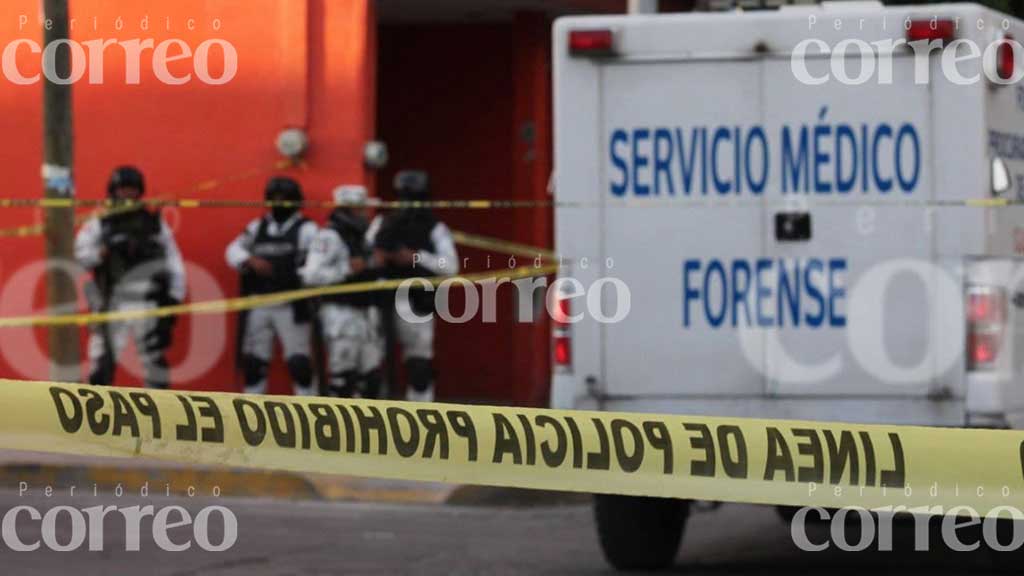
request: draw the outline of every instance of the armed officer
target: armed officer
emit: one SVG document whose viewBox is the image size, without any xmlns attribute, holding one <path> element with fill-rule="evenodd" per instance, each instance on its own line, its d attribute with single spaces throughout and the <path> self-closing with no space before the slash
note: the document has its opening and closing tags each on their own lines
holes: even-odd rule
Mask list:
<svg viewBox="0 0 1024 576">
<path fill-rule="evenodd" d="M 226 261 L 239 272 L 242 296 L 268 294 L 302 288 L 298 270 L 304 264 L 308 250 L 317 232 L 317 225 L 302 214 L 299 205 L 304 199 L 299 183 L 289 177 L 273 177 L 266 183 L 265 200 L 272 205 L 266 215 L 249 223 L 245 229 L 226 249 Z M 281 344 L 290 376 L 299 395 L 313 395 L 315 375 L 311 355 L 310 313 L 307 302 L 299 301 L 253 309 L 239 315 L 239 363 L 244 377 L 246 393 L 266 393 L 268 367 L 272 356 L 275 335 Z"/>
<path fill-rule="evenodd" d="M 379 313 L 375 305 L 378 292 L 331 295 L 321 300 L 318 315 L 327 358 L 329 395 L 340 397 L 377 397 L 381 384 L 381 363 L 383 355 L 383 343 L 378 335 Z M 334 190 L 334 201 L 338 206 L 331 214 L 314 241 L 305 265 L 299 273 L 308 286 L 322 286 L 373 279 L 377 277 L 376 272 L 368 268 L 370 251 L 365 238 L 368 227 L 365 206 L 367 199 L 366 189 L 361 186 L 340 186 Z"/>
<path fill-rule="evenodd" d="M 107 215 L 92 218 L 85 223 L 75 238 L 75 256 L 79 263 L 92 271 L 93 280 L 86 288 L 90 307 L 97 312 L 137 310 L 146 310 L 180 303 L 185 297 L 185 276 L 183 262 L 172 233 L 157 211 L 151 211 L 137 203 L 146 191 L 143 173 L 133 166 L 121 166 L 112 171 L 106 191 L 114 206 Z M 131 331 L 143 365 L 146 384 L 152 388 L 165 389 L 170 386 L 169 369 L 165 354 L 171 343 L 175 317 L 170 316 L 93 325 L 87 346 L 91 367 L 90 384 L 109 385 L 113 383 L 118 357 Z"/>
<path fill-rule="evenodd" d="M 459 274 L 459 261 L 452 234 L 446 225 L 437 219 L 431 209 L 414 204 L 428 201 L 430 197 L 429 177 L 425 172 L 408 170 L 397 172 L 392 185 L 399 200 L 413 205 L 374 218 L 367 233 L 367 241 L 374 249 L 374 264 L 382 268 L 387 278 L 406 278 Z M 415 401 L 432 401 L 435 395 L 433 358 L 434 324 L 434 292 L 423 289 L 409 290 L 405 299 L 400 290 L 394 299 L 394 329 L 402 349 L 407 378 L 406 398 Z"/>
</svg>

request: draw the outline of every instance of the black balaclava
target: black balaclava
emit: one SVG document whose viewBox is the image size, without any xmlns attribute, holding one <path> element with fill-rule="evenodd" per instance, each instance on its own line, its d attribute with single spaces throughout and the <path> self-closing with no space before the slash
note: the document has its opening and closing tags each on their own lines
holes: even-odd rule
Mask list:
<svg viewBox="0 0 1024 576">
<path fill-rule="evenodd" d="M 303 200 L 303 194 L 300 185 L 293 179 L 286 177 L 275 177 L 268 180 L 265 190 L 265 200 L 269 202 L 286 202 L 301 203 Z M 301 208 L 298 206 L 272 206 L 271 211 L 273 219 L 281 225 L 285 222 Z"/>
</svg>

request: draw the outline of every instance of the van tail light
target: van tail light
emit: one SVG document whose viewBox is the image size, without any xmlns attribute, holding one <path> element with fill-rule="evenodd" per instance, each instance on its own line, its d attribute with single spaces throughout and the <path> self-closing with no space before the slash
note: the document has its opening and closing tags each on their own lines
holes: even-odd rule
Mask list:
<svg viewBox="0 0 1024 576">
<path fill-rule="evenodd" d="M 987 286 L 970 286 L 967 293 L 967 351 L 968 369 L 977 371 L 993 369 L 997 363 L 1005 334 L 1007 321 L 1007 299 L 1005 289 Z"/>
<path fill-rule="evenodd" d="M 998 76 L 1001 80 L 1008 81 L 1012 79 L 1016 71 L 1015 53 L 1014 48 L 1015 41 L 1013 35 L 1005 35 L 997 50 L 997 60 L 996 67 Z"/>
<path fill-rule="evenodd" d="M 554 341 L 554 350 L 555 366 L 565 369 L 571 369 L 571 337 L 567 335 L 556 335 Z"/>
<path fill-rule="evenodd" d="M 557 291 L 552 291 L 553 305 L 549 308 L 552 312 L 553 359 L 556 370 L 563 372 L 572 372 L 572 335 L 570 322 L 571 312 L 570 299 Z"/>
<path fill-rule="evenodd" d="M 592 29 L 588 30 L 574 30 L 569 32 L 569 53 L 574 56 L 610 56 L 615 54 L 615 40 L 613 31 L 608 29 Z"/>
<path fill-rule="evenodd" d="M 911 21 L 906 29 L 907 42 L 940 40 L 945 43 L 949 43 L 956 38 L 957 24 L 954 20 L 923 19 Z"/>
</svg>

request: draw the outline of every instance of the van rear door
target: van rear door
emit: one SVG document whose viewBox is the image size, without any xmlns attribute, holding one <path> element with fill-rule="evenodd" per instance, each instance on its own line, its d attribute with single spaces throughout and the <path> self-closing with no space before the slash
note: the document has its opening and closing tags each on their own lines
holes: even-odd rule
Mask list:
<svg viewBox="0 0 1024 576">
<path fill-rule="evenodd" d="M 955 297 L 962 288 L 934 265 L 934 235 L 927 203 L 933 199 L 932 82 L 915 85 L 911 55 L 894 57 L 894 84 L 870 82 L 855 86 L 834 80 L 811 88 L 796 78 L 788 60 L 765 60 L 763 103 L 767 133 L 776 135 L 775 150 L 782 154 L 768 192 L 786 203 L 769 206 L 763 223 L 768 257 L 775 262 L 774 271 L 802 277 L 796 288 L 803 293 L 776 298 L 774 330 L 768 332 L 765 344 L 769 395 L 888 396 L 942 395 L 959 384 L 951 369 L 961 356 L 960 326 L 942 326 L 943 319 L 957 316 L 935 308 L 943 297 Z M 806 62 L 811 75 L 821 77 L 828 72 L 829 59 L 819 58 Z M 794 224 L 806 232 L 793 234 Z"/>
<path fill-rule="evenodd" d="M 763 66 L 755 59 L 712 59 L 653 61 L 611 60 L 600 65 L 600 131 L 599 154 L 602 159 L 601 252 L 613 266 L 606 274 L 623 280 L 631 291 L 631 309 L 624 321 L 601 325 L 604 354 L 604 392 L 610 396 L 761 396 L 764 391 L 764 363 L 760 333 L 739 334 L 729 320 L 714 328 L 705 323 L 703 307 L 695 301 L 684 307 L 683 290 L 684 261 L 710 263 L 755 259 L 764 254 L 764 211 L 759 198 L 740 192 L 737 205 L 724 208 L 707 203 L 718 195 L 708 165 L 714 160 L 720 171 L 719 185 L 733 178 L 736 169 L 733 154 L 724 150 L 713 160 L 708 150 L 712 126 L 752 126 L 762 123 Z M 731 306 L 726 300 L 709 303 L 714 309 Z"/>
<path fill-rule="evenodd" d="M 962 288 L 934 264 L 934 241 L 927 202 L 932 199 L 931 85 L 866 83 L 856 87 L 837 82 L 808 87 L 793 74 L 789 59 L 752 57 L 719 59 L 615 60 L 600 65 L 603 255 L 615 263 L 610 275 L 623 279 L 632 291 L 631 312 L 622 322 L 602 325 L 605 392 L 612 396 L 956 396 L 959 389 L 960 327 L 941 324 L 949 316 L 935 307 L 951 303 Z M 896 56 L 894 78 L 912 78 L 913 58 Z M 829 61 L 811 59 L 807 69 L 819 78 Z"/>
</svg>

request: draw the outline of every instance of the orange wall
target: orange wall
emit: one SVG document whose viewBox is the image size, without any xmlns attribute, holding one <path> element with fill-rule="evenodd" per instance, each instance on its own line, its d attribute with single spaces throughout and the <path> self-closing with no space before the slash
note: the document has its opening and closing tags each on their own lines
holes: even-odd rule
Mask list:
<svg viewBox="0 0 1024 576">
<path fill-rule="evenodd" d="M 262 185 L 278 158 L 273 143 L 278 130 L 289 125 L 307 125 L 312 142 L 306 168 L 289 170 L 305 185 L 307 198 L 328 199 L 332 187 L 341 183 L 375 183 L 362 166 L 362 144 L 373 137 L 375 112 L 375 20 L 372 0 L 254 0 L 247 2 L 220 0 L 155 0 L 113 3 L 99 0 L 71 0 L 74 40 L 152 38 L 157 42 L 176 37 L 195 47 L 205 40 L 219 37 L 232 43 L 238 54 L 238 75 L 225 86 L 211 86 L 198 81 L 171 87 L 156 80 L 150 64 L 152 51 L 143 54 L 141 84 L 127 86 L 121 77 L 125 66 L 123 52 L 116 45 L 106 49 L 104 85 L 90 85 L 84 80 L 74 85 L 75 171 L 79 198 L 102 198 L 109 169 L 119 163 L 135 163 L 146 173 L 151 197 L 262 198 Z M 17 86 L 0 77 L 0 164 L 4 171 L 4 197 L 37 197 L 41 195 L 41 85 Z M 168 209 L 164 216 L 174 226 L 185 259 L 207 273 L 211 281 L 204 288 L 201 271 L 190 276 L 190 297 L 195 300 L 236 293 L 236 276 L 223 261 L 223 248 L 258 211 L 231 209 Z M 176 388 L 228 389 L 233 386 L 234 317 L 211 316 L 182 319 L 171 355 Z M 44 257 L 40 238 L 0 239 L 0 316 L 41 312 L 43 285 L 33 283 L 26 267 Z M 0 330 L 0 377 L 47 378 L 42 331 Z M 40 0 L 6 0 L 0 23 L 2 44 L 18 38 L 42 39 L 37 21 Z M 40 212 L 32 209 L 0 209 L 0 228 L 39 222 Z M 39 56 L 20 50 L 17 65 L 28 76 L 39 70 Z M 192 67 L 188 60 L 170 64 L 171 71 L 182 76 Z M 195 184 L 220 179 L 221 186 L 196 191 Z M 197 358 L 204 355 L 218 360 L 204 370 Z M 140 21 L 149 14 L 150 31 L 140 31 Z M 31 22 L 19 30 L 19 15 L 24 14 Z M 187 30 L 188 19 L 195 20 L 195 31 Z M 212 30 L 213 20 L 219 19 L 221 30 Z M 195 356 L 182 369 L 190 349 Z M 114 29 L 118 18 L 124 23 L 120 31 Z"/>
</svg>

